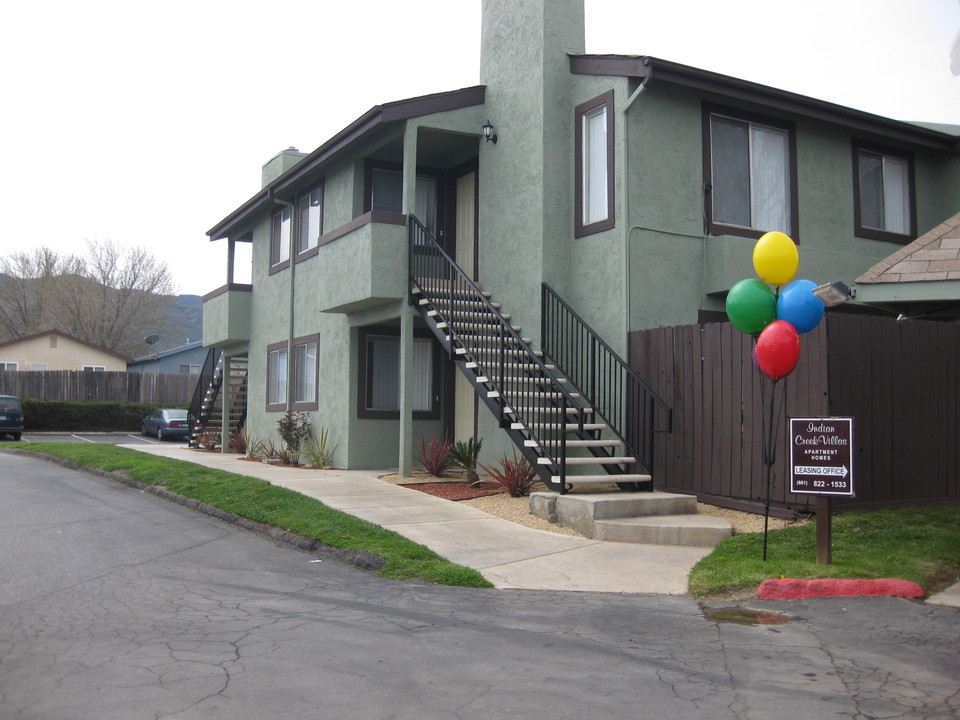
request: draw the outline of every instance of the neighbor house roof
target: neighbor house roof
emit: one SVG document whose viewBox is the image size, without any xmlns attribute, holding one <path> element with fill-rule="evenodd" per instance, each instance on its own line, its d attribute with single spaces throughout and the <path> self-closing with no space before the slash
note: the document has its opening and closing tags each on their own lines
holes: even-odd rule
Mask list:
<svg viewBox="0 0 960 720">
<path fill-rule="evenodd" d="M 134 360 L 132 364 L 151 362 L 174 355 L 194 350 L 202 346 L 202 341 L 191 343 L 164 351 L 151 355 L 141 357 Z"/>
<path fill-rule="evenodd" d="M 115 352 L 84 340 L 59 330 L 54 329 L 33 334 L 0 343 L 0 348 L 11 346 L 38 338 L 55 335 L 86 346 L 106 354 L 111 355 L 123 361 L 128 363 L 133 360 L 129 357 Z"/>
<path fill-rule="evenodd" d="M 951 280 L 960 280 L 960 212 L 951 218 L 902 248 L 871 268 L 856 280 L 857 284 L 898 283 Z"/>
</svg>

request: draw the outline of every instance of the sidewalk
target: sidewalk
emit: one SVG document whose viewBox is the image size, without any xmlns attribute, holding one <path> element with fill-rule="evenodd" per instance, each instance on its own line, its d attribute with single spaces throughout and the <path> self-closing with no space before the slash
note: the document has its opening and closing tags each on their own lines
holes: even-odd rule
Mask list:
<svg viewBox="0 0 960 720">
<path fill-rule="evenodd" d="M 262 479 L 316 499 L 331 507 L 391 530 L 430 549 L 453 562 L 478 570 L 498 588 L 663 594 L 686 594 L 688 572 L 713 548 L 616 543 L 561 535 L 529 528 L 490 515 L 472 507 L 376 479 L 392 471 L 318 470 L 282 467 L 243 461 L 238 456 L 193 451 L 182 445 L 153 445 L 135 444 L 122 447 Z M 926 602 L 960 608 L 960 583 L 928 598 Z"/>
<path fill-rule="evenodd" d="M 710 552 L 712 548 L 615 543 L 556 534 L 529 528 L 497 518 L 474 508 L 376 479 L 389 471 L 312 470 L 280 467 L 240 460 L 237 455 L 195 452 L 182 445 L 136 445 L 123 447 L 261 479 L 317 499 L 324 504 L 386 528 L 427 547 L 451 561 L 477 570 L 498 588 L 665 594 L 686 594 L 687 577 L 694 564 Z"/>
</svg>

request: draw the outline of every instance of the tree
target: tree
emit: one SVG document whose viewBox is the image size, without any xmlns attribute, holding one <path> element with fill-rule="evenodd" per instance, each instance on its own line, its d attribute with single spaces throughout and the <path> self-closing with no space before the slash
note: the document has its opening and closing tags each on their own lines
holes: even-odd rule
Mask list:
<svg viewBox="0 0 960 720">
<path fill-rule="evenodd" d="M 50 329 L 57 329 L 112 351 L 133 356 L 141 354 L 145 329 L 163 333 L 167 320 L 168 308 L 176 288 L 168 266 L 140 246 L 124 247 L 114 241 L 87 241 L 87 254 L 62 257 L 44 247 L 32 254 L 17 253 L 0 261 L 0 269 L 5 275 L 0 291 L 0 321 L 5 332 L 14 338 Z"/>
<path fill-rule="evenodd" d="M 15 252 L 9 256 L 0 258 L 0 331 L 0 338 L 6 340 L 27 336 L 48 329 L 50 311 L 49 304 L 52 299 L 51 284 L 56 276 L 60 275 L 64 262 L 59 254 L 48 248 L 42 247 L 31 251 Z"/>
</svg>

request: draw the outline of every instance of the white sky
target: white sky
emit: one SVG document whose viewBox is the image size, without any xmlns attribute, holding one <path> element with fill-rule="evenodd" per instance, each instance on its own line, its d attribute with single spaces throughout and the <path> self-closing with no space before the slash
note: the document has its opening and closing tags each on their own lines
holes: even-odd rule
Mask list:
<svg viewBox="0 0 960 720">
<path fill-rule="evenodd" d="M 260 165 L 289 145 L 309 152 L 375 104 L 474 85 L 479 81 L 480 0 L 274 0 L 268 4 L 217 0 L 172 0 L 152 4 L 123 0 L 54 0 L 7 3 L 0 32 L 0 159 L 1 254 L 44 245 L 66 252 L 82 251 L 88 237 L 144 245 L 170 264 L 182 293 L 204 294 L 225 282 L 224 242 L 209 243 L 204 232 L 260 189 Z M 960 79 L 950 75 L 950 48 L 960 28 L 958 0 L 807 0 L 787 3 L 768 0 L 586 0 L 586 52 L 651 55 L 899 119 L 960 124 Z"/>
</svg>

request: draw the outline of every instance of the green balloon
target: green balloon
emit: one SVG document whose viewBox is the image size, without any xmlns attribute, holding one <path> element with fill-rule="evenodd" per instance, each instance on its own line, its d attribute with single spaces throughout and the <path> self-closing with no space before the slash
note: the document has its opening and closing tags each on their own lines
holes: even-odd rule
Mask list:
<svg viewBox="0 0 960 720">
<path fill-rule="evenodd" d="M 737 282 L 729 291 L 726 300 L 726 312 L 732 324 L 743 333 L 750 334 L 758 333 L 776 319 L 776 313 L 777 301 L 772 290 L 766 283 L 754 278 L 749 278 Z"/>
</svg>

